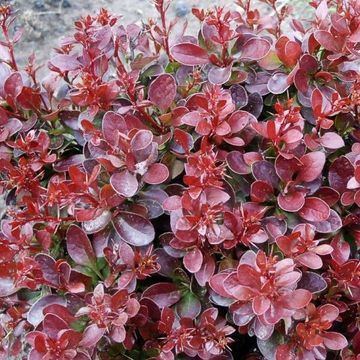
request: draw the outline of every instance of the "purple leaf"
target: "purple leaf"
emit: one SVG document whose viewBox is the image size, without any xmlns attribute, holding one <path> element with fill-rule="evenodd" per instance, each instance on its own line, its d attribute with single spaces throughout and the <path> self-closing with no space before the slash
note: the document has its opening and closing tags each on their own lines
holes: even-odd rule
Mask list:
<svg viewBox="0 0 360 360">
<path fill-rule="evenodd" d="M 242 47 L 241 57 L 239 58 L 243 59 L 255 61 L 259 60 L 265 57 L 268 53 L 271 47 L 271 46 L 270 42 L 264 39 L 260 38 L 253 37 L 246 41 L 244 45 Z"/>
<path fill-rule="evenodd" d="M 180 318 L 184 317 L 194 319 L 200 314 L 201 310 L 201 304 L 199 300 L 192 292 L 188 292 L 176 305 L 176 311 Z"/>
<path fill-rule="evenodd" d="M 317 293 L 321 292 L 326 289 L 327 285 L 326 281 L 324 280 L 322 276 L 316 273 L 309 271 L 304 271 L 300 280 L 297 285 L 298 289 L 305 289 L 313 293 Z"/>
<path fill-rule="evenodd" d="M 42 321 L 44 317 L 43 311 L 45 307 L 49 305 L 56 304 L 66 306 L 66 300 L 63 298 L 59 296 L 54 294 L 50 294 L 43 297 L 42 297 L 33 304 L 30 309 L 27 315 L 27 321 L 35 327 L 39 325 Z"/>
<path fill-rule="evenodd" d="M 221 85 L 225 83 L 230 79 L 232 68 L 232 63 L 228 66 L 223 68 L 215 66 L 212 66 L 209 71 L 208 76 L 208 80 L 213 84 Z"/>
<path fill-rule="evenodd" d="M 5 297 L 17 292 L 18 289 L 17 289 L 13 280 L 13 279 L 5 277 L 0 277 L 0 297 Z"/>
<path fill-rule="evenodd" d="M 320 139 L 320 144 L 326 148 L 334 150 L 344 147 L 345 145 L 344 141 L 341 136 L 334 132 L 326 132 Z"/>
<path fill-rule="evenodd" d="M 260 116 L 263 109 L 263 101 L 262 97 L 259 93 L 255 92 L 248 95 L 248 102 L 246 106 L 241 109 L 250 113 L 256 117 L 254 118 L 258 118 Z"/>
<path fill-rule="evenodd" d="M 81 228 L 76 225 L 71 224 L 67 231 L 66 240 L 67 250 L 70 256 L 75 263 L 85 266 L 89 266 L 93 265 L 96 261 L 96 256 L 92 247 L 90 240 L 86 234 Z"/>
<path fill-rule="evenodd" d="M 251 167 L 245 162 L 243 154 L 238 151 L 233 151 L 229 153 L 228 153 L 226 158 L 227 162 L 228 165 L 231 170 L 237 174 L 243 175 L 250 174 L 251 172 Z"/>
<path fill-rule="evenodd" d="M 255 162 L 252 166 L 252 172 L 254 176 L 257 180 L 261 180 L 266 182 L 272 185 L 272 187 L 277 188 L 279 184 L 279 179 L 276 173 L 274 166 L 271 162 L 264 160 L 263 160 Z"/>
<path fill-rule="evenodd" d="M 269 91 L 274 94 L 281 94 L 285 92 L 289 87 L 290 85 L 288 82 L 288 75 L 284 73 L 279 72 L 274 74 L 273 74 L 271 78 L 269 80 L 267 86 Z"/>
<path fill-rule="evenodd" d="M 58 54 L 50 60 L 50 65 L 58 69 L 62 72 L 67 71 L 73 71 L 81 68 L 82 64 L 78 61 L 75 55 L 59 54 Z"/>
<path fill-rule="evenodd" d="M 106 209 L 101 212 L 101 214 L 94 218 L 94 219 L 82 222 L 82 226 L 86 233 L 89 234 L 93 234 L 98 232 L 102 230 L 108 225 L 111 220 L 112 215 L 110 211 Z"/>
<path fill-rule="evenodd" d="M 114 190 L 119 194 L 125 197 L 129 198 L 133 196 L 137 193 L 138 189 L 138 182 L 135 175 L 134 175 L 127 170 L 117 173 L 113 174 L 110 179 L 110 183 Z"/>
<path fill-rule="evenodd" d="M 329 218 L 323 221 L 310 221 L 311 224 L 315 226 L 317 232 L 328 234 L 338 231 L 342 226 L 342 222 L 341 218 L 338 213 L 334 210 L 330 208 L 330 213 Z"/>
<path fill-rule="evenodd" d="M 94 347 L 103 336 L 106 331 L 106 328 L 99 328 L 96 324 L 92 324 L 85 328 L 82 338 L 82 339 L 79 344 L 81 346 L 85 348 L 89 348 Z"/>
<path fill-rule="evenodd" d="M 231 95 L 233 101 L 237 109 L 238 108 L 239 109 L 247 105 L 248 101 L 248 96 L 247 92 L 244 87 L 238 84 L 236 84 L 230 87 Z"/>
<path fill-rule="evenodd" d="M 138 246 L 144 246 L 150 244 L 154 239 L 155 235 L 155 231 L 153 226 L 150 221 L 143 217 L 137 214 L 125 211 L 121 211 L 113 220 L 113 223 L 116 230 L 121 239 L 131 245 Z"/>
</svg>

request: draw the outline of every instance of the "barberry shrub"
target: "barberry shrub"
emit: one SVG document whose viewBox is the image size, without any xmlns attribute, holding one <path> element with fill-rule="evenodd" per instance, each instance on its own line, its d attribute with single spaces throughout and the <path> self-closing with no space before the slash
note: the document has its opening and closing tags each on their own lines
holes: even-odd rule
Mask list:
<svg viewBox="0 0 360 360">
<path fill-rule="evenodd" d="M 305 22 L 274 0 L 262 1 L 274 11 L 265 17 L 250 0 L 236 0 L 233 11 L 218 7 L 211 10 L 192 9 L 199 23 L 198 37 L 186 34 L 186 21 L 167 18 L 168 1 L 155 0 L 160 22 L 124 25 L 120 19 L 102 8 L 97 16 L 87 16 L 75 22 L 74 34 L 63 39 L 41 80 L 34 55 L 24 67 L 19 67 L 14 50 L 22 35 L 12 27 L 16 16 L 9 6 L 0 7 L 1 44 L 0 83 L 0 191 L 5 207 L 2 212 L 0 236 L 0 359 L 58 360 L 157 359 L 265 359 L 274 360 L 355 359 L 360 350 L 360 271 L 359 256 L 360 234 L 360 2 L 355 0 L 312 1 L 313 17 Z"/>
</svg>

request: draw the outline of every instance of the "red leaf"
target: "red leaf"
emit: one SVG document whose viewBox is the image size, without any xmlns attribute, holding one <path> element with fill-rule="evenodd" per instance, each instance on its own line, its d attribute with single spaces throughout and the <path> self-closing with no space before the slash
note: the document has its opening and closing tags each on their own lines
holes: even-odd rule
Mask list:
<svg viewBox="0 0 360 360">
<path fill-rule="evenodd" d="M 96 260 L 96 256 L 93 249 L 90 241 L 88 237 L 84 231 L 79 227 L 73 224 L 67 229 L 66 240 L 67 250 L 70 256 L 77 264 L 85 266 L 91 266 Z"/>
<path fill-rule="evenodd" d="M 349 259 L 351 251 L 349 243 L 348 243 L 343 239 L 341 235 L 339 235 L 339 234 L 335 236 L 331 242 L 331 247 L 333 248 L 333 252 L 331 254 L 332 259 L 338 263 L 338 264 L 342 264 L 346 262 Z"/>
<path fill-rule="evenodd" d="M 233 112 L 227 121 L 231 128 L 232 133 L 237 133 L 244 129 L 249 123 L 256 123 L 257 121 L 255 117 L 253 115 L 246 111 L 240 110 Z"/>
<path fill-rule="evenodd" d="M 174 283 L 162 282 L 163 283 L 158 283 L 150 286 L 143 291 L 142 298 L 148 298 L 155 302 L 161 309 L 167 307 L 171 306 L 178 302 L 181 298 L 181 292 L 178 288 Z"/>
<path fill-rule="evenodd" d="M 298 213 L 303 219 L 310 221 L 324 221 L 328 219 L 330 215 L 330 209 L 328 205 L 322 200 L 318 198 L 312 197 L 310 197 L 305 200 L 305 203 Z"/>
<path fill-rule="evenodd" d="M 121 239 L 131 245 L 138 246 L 143 246 L 147 245 L 153 241 L 155 236 L 155 231 L 153 226 L 151 222 L 145 218 L 137 214 L 125 211 L 121 211 L 113 220 L 113 223 L 116 230 Z"/>
<path fill-rule="evenodd" d="M 316 72 L 319 66 L 318 63 L 317 59 L 313 56 L 309 54 L 304 54 L 300 59 L 299 64 L 300 68 L 306 72 L 307 73 L 312 73 Z"/>
<path fill-rule="evenodd" d="M 296 71 L 294 78 L 294 83 L 297 89 L 301 92 L 306 93 L 309 87 L 309 78 L 305 70 L 304 70 L 300 68 L 300 69 Z"/>
<path fill-rule="evenodd" d="M 125 119 L 120 114 L 110 111 L 105 113 L 102 123 L 102 131 L 105 139 L 109 144 L 114 146 L 118 146 L 119 138 L 119 133 L 126 134 L 127 130 Z"/>
<path fill-rule="evenodd" d="M 347 183 L 352 177 L 354 173 L 354 167 L 350 161 L 344 156 L 342 156 L 334 160 L 329 169 L 329 173 L 328 178 L 330 186 L 340 193 L 346 192 L 347 188 Z"/>
<path fill-rule="evenodd" d="M 311 269 L 320 269 L 323 265 L 323 263 L 320 257 L 321 256 L 319 256 L 313 252 L 309 252 L 311 251 L 298 255 L 296 258 L 297 261 L 303 265 Z"/>
<path fill-rule="evenodd" d="M 239 283 L 238 274 L 235 272 L 229 275 L 224 279 L 223 286 L 226 292 L 238 300 L 243 301 L 247 301 L 254 296 L 255 291 L 248 287 L 240 285 Z"/>
<path fill-rule="evenodd" d="M 252 201 L 257 202 L 264 202 L 270 200 L 273 194 L 273 190 L 271 185 L 267 182 L 259 180 L 256 181 L 251 184 L 251 192 L 250 190 L 251 199 Z"/>
<path fill-rule="evenodd" d="M 202 263 L 200 270 L 195 273 L 195 277 L 197 281 L 200 286 L 205 286 L 206 284 L 214 274 L 216 265 L 213 257 L 209 255 L 206 255 L 203 260 Z"/>
<path fill-rule="evenodd" d="M 262 296 L 258 296 L 254 298 L 252 306 L 253 306 L 253 310 L 256 315 L 261 315 L 265 313 L 269 308 L 271 303 L 270 304 L 270 300 L 266 297 Z"/>
<path fill-rule="evenodd" d="M 303 206 L 305 203 L 305 194 L 302 192 L 296 191 L 292 193 L 284 194 L 280 193 L 277 198 L 279 206 L 282 209 L 289 212 L 296 212 L 300 210 Z"/>
<path fill-rule="evenodd" d="M 308 305 L 311 301 L 312 295 L 308 290 L 301 289 L 297 289 L 286 295 L 282 295 L 282 300 L 285 306 L 290 309 L 301 309 Z"/>
<path fill-rule="evenodd" d="M 190 43 L 182 43 L 175 45 L 171 48 L 170 52 L 173 58 L 178 62 L 184 65 L 193 66 L 199 65 L 203 65 L 209 63 L 208 54 L 206 50 L 197 45 Z"/>
<path fill-rule="evenodd" d="M 159 163 L 155 163 L 150 166 L 148 170 L 143 177 L 143 181 L 149 184 L 160 184 L 164 182 L 168 179 L 169 175 L 169 171 L 166 165 Z"/>
<path fill-rule="evenodd" d="M 225 279 L 229 276 L 229 273 L 221 272 L 222 273 L 218 273 L 211 277 L 209 281 L 209 284 L 212 290 L 218 294 L 223 297 L 228 298 L 230 297 L 230 295 L 226 290 L 224 287 L 224 283 Z"/>
<path fill-rule="evenodd" d="M 310 182 L 314 180 L 320 176 L 324 167 L 326 159 L 325 154 L 319 151 L 314 152 L 303 155 L 300 160 L 302 164 L 301 170 L 298 175 L 299 180 Z"/>
<path fill-rule="evenodd" d="M 163 111 L 167 110 L 173 102 L 175 98 L 176 94 L 176 82 L 173 76 L 166 74 L 161 74 L 150 84 L 149 89 L 149 98 L 151 102 L 152 102 Z"/>
<path fill-rule="evenodd" d="M 199 271 L 202 265 L 203 261 L 203 255 L 201 251 L 196 247 L 190 251 L 187 252 L 183 259 L 184 265 L 187 270 L 192 273 L 195 273 Z"/>
<path fill-rule="evenodd" d="M 334 37 L 329 31 L 323 30 L 317 30 L 314 34 L 314 36 L 317 42 L 327 50 L 328 50 L 335 53 L 340 52 L 341 52 L 341 40 L 337 38 Z"/>
</svg>

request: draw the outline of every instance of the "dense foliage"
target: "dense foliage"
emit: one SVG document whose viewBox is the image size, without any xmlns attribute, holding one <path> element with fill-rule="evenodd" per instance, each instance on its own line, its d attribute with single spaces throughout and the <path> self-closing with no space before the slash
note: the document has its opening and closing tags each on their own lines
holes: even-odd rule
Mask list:
<svg viewBox="0 0 360 360">
<path fill-rule="evenodd" d="M 155 0 L 160 22 L 150 21 L 142 26 L 124 24 L 119 18 L 102 9 L 97 16 L 87 16 L 75 22 L 75 34 L 63 39 L 40 81 L 34 55 L 23 68 L 17 63 L 14 48 L 21 38 L 21 31 L 14 31 L 15 15 L 9 6 L 0 7 L 0 24 L 3 36 L 0 45 L 0 191 L 6 205 L 2 215 L 0 237 L 0 359 L 56 360 L 123 359 L 249 359 L 290 360 L 339 359 L 354 360 L 360 351 L 360 269 L 359 258 L 360 232 L 360 1 L 351 0 L 312 1 L 313 19 L 303 22 L 285 6 L 281 7 L 273 0 L 263 0 L 273 11 L 273 15 L 263 16 L 249 0 L 236 0 L 233 12 L 219 7 L 212 10 L 192 9 L 200 24 L 198 37 L 185 34 L 186 22 L 166 18 L 167 1 Z"/>
</svg>

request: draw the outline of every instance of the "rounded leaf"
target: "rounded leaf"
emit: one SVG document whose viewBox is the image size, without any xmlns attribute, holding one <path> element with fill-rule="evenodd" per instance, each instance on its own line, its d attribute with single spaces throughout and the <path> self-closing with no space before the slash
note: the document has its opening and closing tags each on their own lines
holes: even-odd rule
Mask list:
<svg viewBox="0 0 360 360">
<path fill-rule="evenodd" d="M 309 182 L 313 181 L 321 175 L 323 169 L 325 164 L 326 158 L 324 152 L 316 151 L 303 155 L 300 160 L 302 164 L 301 169 L 298 176 L 300 180 L 304 181 Z"/>
<path fill-rule="evenodd" d="M 152 285 L 143 291 L 142 298 L 149 298 L 154 302 L 161 308 L 169 307 L 177 303 L 181 298 L 181 292 L 178 288 L 174 283 L 163 282 Z"/>
<path fill-rule="evenodd" d="M 290 212 L 296 212 L 298 211 L 304 206 L 305 202 L 305 195 L 304 193 L 299 191 L 294 191 L 296 192 L 285 194 L 281 193 L 279 194 L 277 199 L 279 207 L 284 210 Z"/>
<path fill-rule="evenodd" d="M 253 37 L 246 41 L 242 47 L 241 52 L 241 59 L 243 59 L 255 61 L 259 60 L 265 57 L 268 53 L 271 47 L 271 45 L 269 41 L 265 39 L 261 38 Z"/>
<path fill-rule="evenodd" d="M 320 142 L 322 146 L 329 149 L 334 150 L 344 147 L 345 145 L 344 141 L 341 136 L 333 132 L 327 132 L 320 138 Z"/>
<path fill-rule="evenodd" d="M 182 297 L 180 301 L 176 304 L 176 311 L 180 318 L 184 318 L 184 317 L 192 319 L 194 319 L 200 314 L 201 310 L 201 304 L 199 300 L 192 292 L 188 292 L 185 296 Z"/>
<path fill-rule="evenodd" d="M 328 218 L 324 221 L 316 221 L 310 222 L 311 224 L 315 226 L 317 232 L 324 233 L 329 234 L 327 233 L 332 233 L 338 231 L 342 226 L 342 222 L 341 218 L 338 213 L 334 210 L 330 208 L 330 214 Z"/>
<path fill-rule="evenodd" d="M 113 220 L 113 223 L 116 230 L 121 239 L 131 245 L 138 246 L 144 246 L 150 244 L 154 240 L 155 236 L 155 231 L 153 226 L 151 222 L 142 216 L 138 215 L 139 214 L 123 211 L 122 211 L 117 214 Z"/>
<path fill-rule="evenodd" d="M 320 275 L 316 273 L 309 271 L 304 271 L 300 280 L 297 285 L 299 289 L 305 289 L 311 292 L 312 293 L 317 293 L 321 292 L 326 289 L 327 285 L 327 284 L 323 277 Z"/>
<path fill-rule="evenodd" d="M 137 193 L 139 184 L 138 183 L 136 176 L 127 170 L 124 170 L 124 171 L 116 173 L 113 174 L 110 179 L 110 183 L 114 190 L 119 194 L 125 197 L 129 198 L 133 196 Z"/>
<path fill-rule="evenodd" d="M 191 273 L 195 273 L 199 271 L 202 265 L 203 261 L 203 255 L 201 251 L 196 247 L 195 248 L 186 253 L 183 260 L 185 268 Z"/>
<path fill-rule="evenodd" d="M 80 265 L 86 266 L 90 266 L 96 262 L 96 256 L 89 239 L 85 232 L 81 228 L 76 225 L 72 224 L 67 230 L 66 239 L 67 250 L 70 256 L 74 262 Z"/>
<path fill-rule="evenodd" d="M 203 65 L 209 63 L 208 54 L 206 50 L 195 44 L 189 43 L 181 43 L 173 46 L 170 51 L 171 54 L 174 59 L 181 64 L 190 66 Z"/>
<path fill-rule="evenodd" d="M 150 84 L 149 89 L 149 97 L 150 101 L 156 105 L 160 110 L 164 111 L 168 109 L 173 102 L 175 98 L 176 94 L 176 82 L 173 76 L 169 74 L 161 74 Z"/>
<path fill-rule="evenodd" d="M 232 67 L 232 63 L 228 66 L 223 68 L 216 66 L 212 66 L 208 74 L 208 80 L 213 84 L 221 85 L 225 83 L 230 79 Z"/>
<path fill-rule="evenodd" d="M 166 165 L 165 165 L 161 163 L 154 163 L 149 167 L 147 172 L 145 173 L 143 177 L 143 181 L 149 184 L 160 184 L 164 182 L 168 179 L 169 175 L 169 171 Z"/>
<path fill-rule="evenodd" d="M 354 173 L 354 167 L 350 161 L 344 155 L 334 160 L 329 169 L 329 173 L 328 178 L 330 186 L 334 189 L 340 193 L 342 193 L 347 190 L 347 184 L 349 180 L 353 177 Z"/>
<path fill-rule="evenodd" d="M 39 325 L 42 321 L 43 320 L 45 315 L 43 313 L 44 308 L 49 305 L 56 304 L 66 306 L 66 300 L 63 298 L 59 296 L 54 294 L 50 294 L 43 297 L 42 297 L 33 304 L 30 309 L 27 315 L 27 321 L 35 327 Z"/>
<path fill-rule="evenodd" d="M 308 197 L 310 198 L 306 198 L 304 206 L 298 212 L 299 216 L 308 221 L 323 221 L 328 219 L 330 215 L 330 209 L 327 203 L 324 201 L 318 198 L 312 197 Z"/>
<path fill-rule="evenodd" d="M 98 232 L 102 230 L 108 225 L 111 220 L 112 215 L 110 211 L 105 209 L 100 215 L 95 218 L 94 219 L 82 222 L 82 226 L 86 233 L 89 234 L 93 234 Z"/>
<path fill-rule="evenodd" d="M 345 348 L 348 344 L 348 342 L 344 335 L 334 332 L 326 332 L 322 334 L 322 339 L 323 337 L 324 344 L 328 349 L 336 351 Z"/>
<path fill-rule="evenodd" d="M 279 73 L 274 73 L 269 80 L 267 86 L 269 91 L 273 94 L 281 94 L 285 92 L 289 87 L 290 85 L 288 82 L 288 75 L 284 73 L 278 72 Z"/>
</svg>

